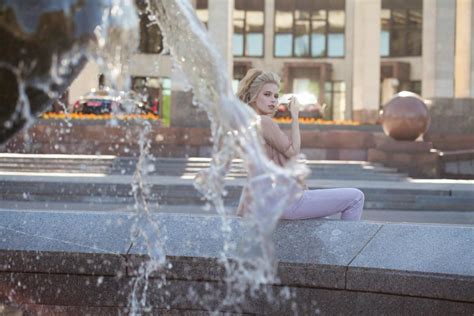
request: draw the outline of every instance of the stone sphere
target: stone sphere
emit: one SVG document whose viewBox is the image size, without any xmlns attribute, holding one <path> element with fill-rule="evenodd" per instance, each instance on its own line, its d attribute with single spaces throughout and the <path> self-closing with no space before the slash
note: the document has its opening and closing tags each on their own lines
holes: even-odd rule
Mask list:
<svg viewBox="0 0 474 316">
<path fill-rule="evenodd" d="M 414 93 L 406 91 L 402 91 L 397 94 L 385 104 L 381 116 L 381 121 L 385 134 L 396 140 L 414 141 L 428 129 L 430 121 L 430 118 L 427 106 L 421 97 Z"/>
</svg>

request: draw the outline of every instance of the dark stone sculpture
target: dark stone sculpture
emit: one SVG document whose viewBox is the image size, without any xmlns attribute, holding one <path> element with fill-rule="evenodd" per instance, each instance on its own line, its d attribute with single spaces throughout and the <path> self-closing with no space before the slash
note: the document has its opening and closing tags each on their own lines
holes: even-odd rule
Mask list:
<svg viewBox="0 0 474 316">
<path fill-rule="evenodd" d="M 411 92 L 403 91 L 396 95 L 384 105 L 383 111 L 381 116 L 384 133 L 396 140 L 413 141 L 417 139 L 421 135 L 427 131 L 430 120 L 428 109 L 422 98 L 416 94 Z"/>
<path fill-rule="evenodd" d="M 95 28 L 102 23 L 104 9 L 109 9 L 112 1 L 100 0 L 0 0 L 0 144 L 4 143 L 7 139 L 24 126 L 28 118 L 29 112 L 33 116 L 46 109 L 53 101 L 61 96 L 86 63 L 85 51 L 87 46 L 96 41 Z"/>
</svg>

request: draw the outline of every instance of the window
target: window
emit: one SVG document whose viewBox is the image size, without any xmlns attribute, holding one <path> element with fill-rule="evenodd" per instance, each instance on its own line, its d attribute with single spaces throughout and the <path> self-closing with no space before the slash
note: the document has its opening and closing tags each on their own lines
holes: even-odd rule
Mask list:
<svg viewBox="0 0 474 316">
<path fill-rule="evenodd" d="M 236 93 L 238 88 L 239 83 L 241 80 L 246 74 L 248 70 L 252 67 L 252 63 L 250 62 L 234 62 L 233 71 L 233 75 L 232 86 L 234 93 Z"/>
<path fill-rule="evenodd" d="M 338 120 L 343 120 L 346 107 L 346 101 L 345 103 L 346 93 L 346 87 L 344 81 L 326 81 L 325 84 L 325 101 L 326 105 L 325 114 L 325 119 Z"/>
<path fill-rule="evenodd" d="M 382 0 L 381 23 L 381 40 L 380 53 L 382 57 L 403 56 L 420 56 L 422 52 L 422 0 Z"/>
<path fill-rule="evenodd" d="M 421 95 L 421 81 L 417 80 L 413 81 L 409 81 L 401 83 L 399 87 L 398 92 L 403 91 L 408 91 Z"/>
<path fill-rule="evenodd" d="M 208 6 L 208 0 L 197 0 L 196 3 L 196 14 L 201 22 L 205 25 L 206 29 L 207 28 L 209 19 Z"/>
<path fill-rule="evenodd" d="M 345 0 L 276 0 L 275 5 L 275 23 L 274 46 L 274 57 L 344 57 L 345 45 Z"/>
<path fill-rule="evenodd" d="M 235 0 L 235 9 L 233 15 L 233 24 L 234 28 L 233 39 L 233 55 L 238 57 L 242 56 L 257 57 L 263 57 L 264 47 L 264 0 Z"/>
<path fill-rule="evenodd" d="M 151 19 L 149 15 L 146 11 L 146 3 L 142 0 L 136 0 L 136 4 L 138 9 L 139 15 L 140 36 L 139 49 L 139 53 L 152 54 L 158 54 L 162 52 L 163 48 L 163 38 L 160 30 L 156 22 Z"/>
</svg>

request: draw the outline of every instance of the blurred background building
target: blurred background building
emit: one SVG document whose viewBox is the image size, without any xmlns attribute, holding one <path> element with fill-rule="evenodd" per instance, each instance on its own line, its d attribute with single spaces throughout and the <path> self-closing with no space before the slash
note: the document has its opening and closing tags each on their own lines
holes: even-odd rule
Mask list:
<svg viewBox="0 0 474 316">
<path fill-rule="evenodd" d="M 474 0 L 190 0 L 196 8 L 196 12 L 218 47 L 232 76 L 234 89 L 249 68 L 256 67 L 274 71 L 283 78 L 283 93 L 313 93 L 321 104 L 327 104 L 325 118 L 333 120 L 353 120 L 365 123 L 376 123 L 382 105 L 399 91 L 408 90 L 419 94 L 428 101 L 432 117 L 432 127 L 441 131 L 474 132 Z M 184 92 L 181 75 L 173 69 L 171 58 L 164 47 L 158 27 L 142 14 L 140 44 L 137 53 L 130 62 L 133 89 L 139 90 L 145 88 L 154 97 L 159 99 L 161 115 L 167 124 L 189 127 L 207 125 L 204 115 L 194 115 L 190 93 Z M 99 78 L 99 67 L 90 63 L 69 90 L 69 102 L 72 103 L 96 84 L 94 78 Z"/>
</svg>

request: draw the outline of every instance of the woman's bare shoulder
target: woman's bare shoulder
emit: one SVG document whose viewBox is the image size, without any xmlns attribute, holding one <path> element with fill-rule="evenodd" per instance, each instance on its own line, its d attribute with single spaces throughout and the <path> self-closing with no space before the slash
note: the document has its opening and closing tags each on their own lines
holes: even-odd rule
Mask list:
<svg viewBox="0 0 474 316">
<path fill-rule="evenodd" d="M 278 126 L 276 122 L 272 119 L 272 117 L 264 115 L 262 115 L 260 116 L 261 120 L 261 124 L 264 126 Z"/>
</svg>

